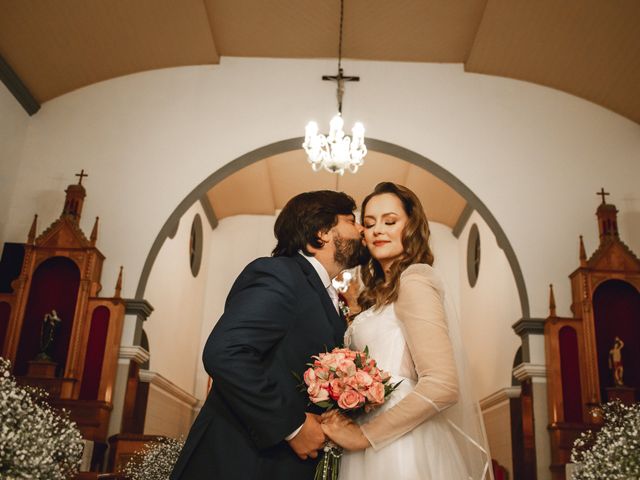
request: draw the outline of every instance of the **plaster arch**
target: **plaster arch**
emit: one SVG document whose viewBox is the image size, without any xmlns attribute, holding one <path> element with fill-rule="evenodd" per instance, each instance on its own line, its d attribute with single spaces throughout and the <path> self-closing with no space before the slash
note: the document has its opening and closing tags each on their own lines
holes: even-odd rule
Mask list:
<svg viewBox="0 0 640 480">
<path fill-rule="evenodd" d="M 519 297 L 522 318 L 529 318 L 530 314 L 528 297 L 523 274 L 515 252 L 504 231 L 494 216 L 473 191 L 447 170 L 428 158 L 404 147 L 378 139 L 367 138 L 367 149 L 397 157 L 426 170 L 447 184 L 465 199 L 469 205 L 478 212 L 496 237 L 498 245 L 504 252 L 514 277 Z M 197 202 L 207 191 L 227 177 L 247 166 L 271 156 L 299 149 L 303 141 L 303 137 L 296 137 L 277 142 L 252 150 L 226 164 L 210 175 L 192 190 L 180 203 L 169 216 L 155 239 L 146 258 L 138 283 L 135 296 L 135 300 L 142 300 L 153 265 L 164 242 L 172 233 L 176 224 L 193 203 Z"/>
</svg>

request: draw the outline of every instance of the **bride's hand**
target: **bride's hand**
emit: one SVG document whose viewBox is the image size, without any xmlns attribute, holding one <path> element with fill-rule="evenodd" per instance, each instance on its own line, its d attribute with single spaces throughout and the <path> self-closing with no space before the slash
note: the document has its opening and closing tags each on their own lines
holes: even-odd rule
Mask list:
<svg viewBox="0 0 640 480">
<path fill-rule="evenodd" d="M 363 433 L 359 426 L 349 419 L 335 411 L 331 411 L 323 414 L 321 427 L 327 437 L 346 450 L 352 451 L 365 449 L 369 447 L 370 443 Z"/>
</svg>

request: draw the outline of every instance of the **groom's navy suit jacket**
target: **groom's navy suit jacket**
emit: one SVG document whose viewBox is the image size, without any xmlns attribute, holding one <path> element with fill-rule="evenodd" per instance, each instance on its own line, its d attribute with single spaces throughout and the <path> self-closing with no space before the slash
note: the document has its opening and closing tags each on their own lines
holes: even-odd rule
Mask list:
<svg viewBox="0 0 640 480">
<path fill-rule="evenodd" d="M 248 265 L 236 280 L 227 299 L 224 313 L 210 335 L 204 349 L 203 358 L 205 369 L 213 379 L 212 389 L 192 427 L 182 452 L 171 476 L 171 480 L 240 480 L 313 479 L 316 461 L 300 460 L 284 439 L 304 423 L 308 404 L 307 393 L 299 391 L 294 372 L 301 377 L 313 355 L 342 344 L 345 327 L 313 266 L 300 255 L 292 257 L 261 258 Z"/>
</svg>

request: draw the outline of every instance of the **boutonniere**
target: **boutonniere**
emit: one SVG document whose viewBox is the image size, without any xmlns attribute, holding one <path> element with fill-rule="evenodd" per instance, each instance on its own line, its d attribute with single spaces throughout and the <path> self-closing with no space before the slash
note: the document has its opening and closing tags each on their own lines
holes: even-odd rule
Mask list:
<svg viewBox="0 0 640 480">
<path fill-rule="evenodd" d="M 345 299 L 339 293 L 338 303 L 338 307 L 341 313 L 344 317 L 348 317 L 350 313 L 350 309 Z"/>
</svg>

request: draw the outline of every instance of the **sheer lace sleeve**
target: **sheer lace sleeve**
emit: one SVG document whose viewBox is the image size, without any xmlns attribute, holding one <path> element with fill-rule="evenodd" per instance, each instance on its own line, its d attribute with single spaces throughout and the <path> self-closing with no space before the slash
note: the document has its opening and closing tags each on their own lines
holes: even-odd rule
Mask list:
<svg viewBox="0 0 640 480">
<path fill-rule="evenodd" d="M 398 299 L 394 307 L 396 315 L 403 324 L 406 342 L 416 369 L 418 380 L 414 390 L 394 406 L 360 427 L 374 449 L 379 449 L 400 437 L 439 412 L 456 403 L 458 398 L 458 381 L 452 346 L 449 337 L 440 283 L 429 265 L 412 265 L 402 273 Z"/>
</svg>

